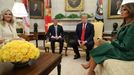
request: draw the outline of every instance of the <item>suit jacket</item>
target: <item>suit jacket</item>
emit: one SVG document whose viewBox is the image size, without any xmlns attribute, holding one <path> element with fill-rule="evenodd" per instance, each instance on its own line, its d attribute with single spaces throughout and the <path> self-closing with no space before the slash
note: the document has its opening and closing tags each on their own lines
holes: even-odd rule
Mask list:
<svg viewBox="0 0 134 75">
<path fill-rule="evenodd" d="M 86 40 L 88 45 L 93 45 L 94 43 L 93 36 L 94 38 L 94 25 L 90 23 L 87 23 L 85 33 L 85 42 Z M 76 32 L 77 40 L 81 40 L 82 30 L 82 23 L 79 23 L 76 28 Z"/>
<path fill-rule="evenodd" d="M 54 36 L 56 36 L 55 32 L 55 28 L 54 25 L 51 25 L 48 30 L 47 35 L 46 33 L 47 38 L 49 35 L 49 37 Z M 64 35 L 64 31 L 62 26 L 58 25 L 57 26 L 57 36 L 61 36 L 63 39 Z"/>
</svg>

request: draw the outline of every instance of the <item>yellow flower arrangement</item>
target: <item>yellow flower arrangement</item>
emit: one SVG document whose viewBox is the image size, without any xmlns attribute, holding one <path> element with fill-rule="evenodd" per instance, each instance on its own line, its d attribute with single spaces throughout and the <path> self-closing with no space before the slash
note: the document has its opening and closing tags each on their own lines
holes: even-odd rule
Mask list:
<svg viewBox="0 0 134 75">
<path fill-rule="evenodd" d="M 35 47 L 35 45 L 29 42 L 21 40 L 16 40 L 9 42 L 3 46 L 1 47 L 0 52 L 0 61 L 3 62 L 17 62 L 24 63 L 29 61 L 30 60 L 34 60 L 38 58 L 40 54 L 40 53 L 39 49 Z"/>
</svg>

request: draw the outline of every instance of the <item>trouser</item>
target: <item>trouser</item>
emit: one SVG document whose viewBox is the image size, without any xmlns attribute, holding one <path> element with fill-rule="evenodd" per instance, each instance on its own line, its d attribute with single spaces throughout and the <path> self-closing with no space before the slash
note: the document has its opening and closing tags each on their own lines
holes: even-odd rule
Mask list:
<svg viewBox="0 0 134 75">
<path fill-rule="evenodd" d="M 79 44 L 78 41 L 73 40 L 73 41 L 70 42 L 70 43 L 73 48 L 74 52 L 77 56 L 81 56 L 80 55 L 78 48 Z M 93 47 L 94 44 L 91 45 L 85 44 L 86 48 L 87 46 L 86 53 L 86 60 L 89 60 L 90 58 L 90 52 Z"/>
<path fill-rule="evenodd" d="M 63 48 L 64 40 L 63 38 L 57 39 L 51 38 L 51 45 L 52 53 L 55 53 L 55 42 L 59 42 L 59 46 L 60 50 L 59 53 L 62 53 Z"/>
</svg>

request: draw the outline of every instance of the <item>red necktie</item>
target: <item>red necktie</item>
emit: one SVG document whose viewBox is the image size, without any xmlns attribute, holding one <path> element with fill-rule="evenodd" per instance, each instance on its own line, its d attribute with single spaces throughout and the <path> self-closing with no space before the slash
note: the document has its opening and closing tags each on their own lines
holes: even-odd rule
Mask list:
<svg viewBox="0 0 134 75">
<path fill-rule="evenodd" d="M 85 24 L 83 24 L 82 29 L 81 40 L 82 41 L 86 40 L 85 39 Z"/>
</svg>

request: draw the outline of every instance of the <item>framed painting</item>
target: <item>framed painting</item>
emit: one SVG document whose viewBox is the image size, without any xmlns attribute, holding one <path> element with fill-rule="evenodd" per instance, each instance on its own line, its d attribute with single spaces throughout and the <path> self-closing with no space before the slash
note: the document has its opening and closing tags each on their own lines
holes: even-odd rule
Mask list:
<svg viewBox="0 0 134 75">
<path fill-rule="evenodd" d="M 65 0 L 65 11 L 70 12 L 83 11 L 84 9 L 84 0 Z"/>
<path fill-rule="evenodd" d="M 110 19 L 114 19 L 121 18 L 121 17 L 118 13 L 118 11 L 121 5 L 122 1 L 123 0 L 108 0 L 108 18 Z"/>
<path fill-rule="evenodd" d="M 44 17 L 44 0 L 29 0 L 29 6 L 30 18 L 39 19 L 40 19 Z"/>
</svg>

